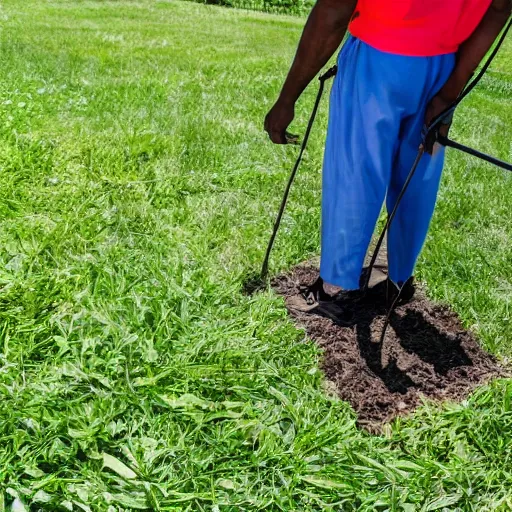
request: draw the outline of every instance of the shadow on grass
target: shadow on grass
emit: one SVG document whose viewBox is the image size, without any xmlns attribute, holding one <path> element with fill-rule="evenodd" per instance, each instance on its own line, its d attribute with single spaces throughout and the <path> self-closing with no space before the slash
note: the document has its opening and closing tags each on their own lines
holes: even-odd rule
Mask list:
<svg viewBox="0 0 512 512">
<path fill-rule="evenodd" d="M 251 296 L 260 291 L 267 289 L 269 283 L 268 279 L 263 278 L 259 272 L 252 272 L 247 274 L 244 278 L 242 282 L 242 293 L 247 296 Z"/>
</svg>

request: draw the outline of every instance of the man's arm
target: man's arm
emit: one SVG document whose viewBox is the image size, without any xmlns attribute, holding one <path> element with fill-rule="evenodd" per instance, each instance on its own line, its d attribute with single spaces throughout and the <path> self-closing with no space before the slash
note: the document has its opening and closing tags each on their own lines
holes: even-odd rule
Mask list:
<svg viewBox="0 0 512 512">
<path fill-rule="evenodd" d="M 265 129 L 274 143 L 281 144 L 286 144 L 285 131 L 294 118 L 294 105 L 304 90 L 330 58 L 341 44 L 357 2 L 357 0 L 318 0 L 308 19 L 300 41 L 296 55 L 277 102 L 268 114 L 265 120 Z"/>
<path fill-rule="evenodd" d="M 460 47 L 457 56 L 457 61 L 453 73 L 438 94 L 434 97 L 427 110 L 426 120 L 427 125 L 455 101 L 460 94 L 504 27 L 512 11 L 512 0 L 493 0 L 491 6 L 475 31 Z M 446 126 L 443 135 L 449 130 Z"/>
</svg>

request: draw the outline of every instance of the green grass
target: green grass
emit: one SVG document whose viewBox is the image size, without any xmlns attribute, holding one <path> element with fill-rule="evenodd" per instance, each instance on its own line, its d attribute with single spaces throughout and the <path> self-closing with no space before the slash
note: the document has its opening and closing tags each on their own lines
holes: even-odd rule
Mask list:
<svg viewBox="0 0 512 512">
<path fill-rule="evenodd" d="M 229 511 L 252 510 L 506 511 L 512 509 L 512 382 L 505 379 L 481 390 L 461 405 L 426 406 L 409 420 L 399 420 L 381 437 L 359 432 L 350 406 L 325 394 L 317 349 L 288 319 L 282 301 L 269 290 L 250 298 L 241 293 L 244 276 L 259 267 L 286 177 L 298 149 L 271 146 L 262 132 L 262 118 L 275 97 L 294 51 L 303 20 L 174 2 L 6 0 L 0 12 L 0 192 L 0 509 L 47 511 Z M 453 152 L 449 159 L 434 226 L 417 272 L 434 298 L 451 303 L 487 348 L 505 360 L 512 350 L 511 300 L 512 296 L 512 175 Z M 512 91 L 510 39 L 487 78 L 458 114 L 454 137 L 508 160 L 512 159 Z M 272 261 L 274 274 L 318 253 L 320 173 L 326 102 L 293 194 Z M 316 91 L 312 87 L 299 105 L 294 132 L 303 133 Z"/>
<path fill-rule="evenodd" d="M 250 10 L 291 15 L 306 15 L 311 9 L 314 4 L 313 0 L 193 0 L 203 4 L 220 5 L 227 7 Z"/>
</svg>

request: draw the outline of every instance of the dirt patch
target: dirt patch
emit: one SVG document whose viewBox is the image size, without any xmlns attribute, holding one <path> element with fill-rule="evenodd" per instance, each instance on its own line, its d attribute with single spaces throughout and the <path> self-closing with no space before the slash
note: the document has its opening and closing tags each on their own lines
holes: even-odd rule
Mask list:
<svg viewBox="0 0 512 512">
<path fill-rule="evenodd" d="M 482 349 L 472 333 L 464 329 L 457 315 L 446 306 L 432 303 L 419 289 L 411 302 L 397 308 L 393 315 L 383 344 L 378 343 L 387 311 L 384 294 L 375 294 L 364 297 L 359 293 L 345 293 L 332 305 L 305 311 L 299 306 L 306 306 L 299 293 L 299 286 L 310 284 L 318 277 L 318 268 L 306 264 L 295 268 L 292 273 L 276 278 L 273 283 L 274 289 L 285 298 L 288 311 L 295 321 L 306 329 L 307 333 L 324 351 L 323 371 L 340 398 L 350 403 L 357 413 L 359 425 L 374 433 L 380 431 L 383 425 L 398 416 L 410 413 L 425 399 L 439 401 L 459 401 L 467 397 L 475 387 L 503 374 L 495 358 Z"/>
</svg>

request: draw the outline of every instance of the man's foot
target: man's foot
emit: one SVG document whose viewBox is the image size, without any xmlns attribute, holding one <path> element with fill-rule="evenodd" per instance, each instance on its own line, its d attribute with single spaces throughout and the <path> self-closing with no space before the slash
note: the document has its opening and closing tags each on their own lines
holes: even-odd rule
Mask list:
<svg viewBox="0 0 512 512">
<path fill-rule="evenodd" d="M 406 304 L 412 300 L 414 296 L 416 289 L 414 283 L 414 278 L 412 275 L 405 283 L 401 282 L 396 284 L 388 278 L 387 283 L 388 283 L 387 290 L 387 301 L 390 306 L 396 301 L 396 305 L 398 306 Z"/>
<path fill-rule="evenodd" d="M 322 316 L 328 318 L 338 325 L 347 327 L 353 325 L 355 319 L 353 310 L 336 301 L 340 298 L 341 292 L 332 296 L 325 291 L 323 278 L 318 278 L 312 285 L 300 287 L 300 297 L 293 298 L 289 301 L 289 305 L 295 309 L 300 311 Z"/>
<path fill-rule="evenodd" d="M 336 299 L 327 293 L 324 288 L 324 282 L 320 276 L 312 285 L 300 287 L 300 291 L 301 295 L 309 306 L 322 302 L 332 302 Z"/>
<path fill-rule="evenodd" d="M 385 297 L 386 303 L 389 307 L 392 305 L 400 294 L 399 298 L 396 304 L 398 306 L 406 304 L 413 299 L 416 289 L 414 282 L 414 277 L 410 277 L 405 283 L 401 283 L 395 284 L 391 279 L 387 278 L 386 280 L 382 281 L 375 286 L 369 289 L 370 296 L 379 297 Z"/>
</svg>

